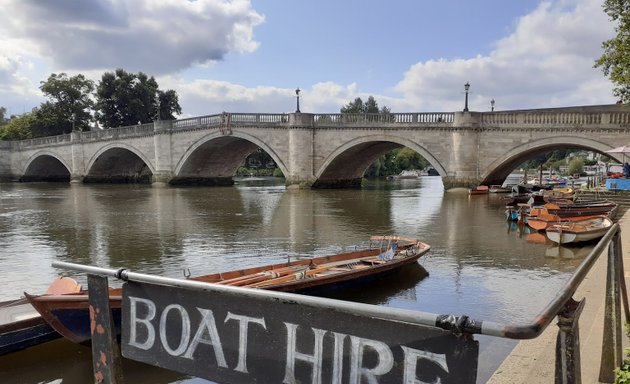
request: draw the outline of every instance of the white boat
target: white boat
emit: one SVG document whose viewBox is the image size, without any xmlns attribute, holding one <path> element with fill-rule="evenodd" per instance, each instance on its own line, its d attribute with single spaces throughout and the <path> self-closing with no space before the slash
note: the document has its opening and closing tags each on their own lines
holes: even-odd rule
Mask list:
<svg viewBox="0 0 630 384">
<path fill-rule="evenodd" d="M 613 223 L 611 219 L 605 215 L 601 215 L 582 220 L 569 222 L 563 222 L 551 226 L 546 229 L 546 236 L 552 241 L 559 244 L 582 242 L 601 238 L 609 229 Z"/>
</svg>

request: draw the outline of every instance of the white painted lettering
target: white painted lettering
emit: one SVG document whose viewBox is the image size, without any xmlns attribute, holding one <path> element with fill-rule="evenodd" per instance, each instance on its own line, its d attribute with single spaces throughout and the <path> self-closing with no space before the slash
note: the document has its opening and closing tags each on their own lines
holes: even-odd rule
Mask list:
<svg viewBox="0 0 630 384">
<path fill-rule="evenodd" d="M 444 370 L 444 372 L 448 374 L 448 368 L 445 354 L 436 354 L 431 352 L 413 349 L 405 346 L 401 346 L 404 352 L 405 359 L 404 364 L 404 369 L 403 384 L 431 384 L 420 380 L 416 378 L 417 361 L 421 359 L 426 359 L 437 365 Z M 440 382 L 438 377 L 438 384 Z"/>
<path fill-rule="evenodd" d="M 333 365 L 333 369 L 332 373 L 331 384 L 342 384 L 343 364 L 343 354 L 344 342 L 347 335 L 340 333 L 334 332 L 334 342 Z"/>
<path fill-rule="evenodd" d="M 184 307 L 178 304 L 171 304 L 165 307 L 160 317 L 159 328 L 161 342 L 165 350 L 172 356 L 178 356 L 185 352 L 190 339 L 190 319 L 188 313 Z M 171 310 L 177 311 L 181 320 L 181 332 L 179 344 L 176 349 L 172 349 L 168 343 L 166 323 L 168 319 L 168 315 Z"/>
<path fill-rule="evenodd" d="M 362 383 L 362 377 L 366 378 L 368 383 L 373 384 L 378 383 L 377 376 L 383 375 L 391 370 L 393 366 L 393 355 L 387 344 L 379 341 L 352 336 L 350 336 L 351 343 L 350 384 L 358 384 Z M 363 367 L 363 358 L 366 348 L 370 348 L 378 354 L 378 362 L 376 366 L 372 368 Z"/>
<path fill-rule="evenodd" d="M 247 316 L 242 315 L 238 315 L 228 312 L 224 322 L 226 323 L 230 320 L 237 320 L 239 323 L 239 356 L 237 365 L 234 370 L 245 373 L 248 373 L 246 362 L 247 349 L 248 327 L 249 323 L 255 323 L 261 325 L 266 331 L 266 326 L 264 318 L 255 318 Z"/>
<path fill-rule="evenodd" d="M 137 297 L 129 296 L 130 304 L 130 336 L 129 345 L 140 349 L 147 350 L 153 347 L 155 340 L 155 331 L 153 325 L 149 322 L 155 317 L 156 311 L 156 307 L 153 301 L 146 299 Z M 138 325 L 142 325 L 146 328 L 147 338 L 142 342 L 137 341 L 138 335 L 137 329 Z M 144 305 L 147 309 L 147 313 L 145 318 L 138 318 L 137 313 L 139 305 Z"/>
<path fill-rule="evenodd" d="M 283 383 L 288 384 L 293 384 L 297 382 L 295 378 L 295 360 L 301 360 L 313 364 L 311 379 L 312 384 L 320 384 L 322 381 L 323 339 L 324 335 L 327 331 L 321 329 L 311 328 L 315 335 L 314 350 L 312 355 L 302 353 L 297 351 L 296 338 L 296 333 L 298 325 L 284 322 L 285 326 L 287 329 L 287 352 L 285 372 Z"/>
<path fill-rule="evenodd" d="M 202 319 L 198 328 L 187 350 L 183 356 L 184 358 L 192 359 L 197 347 L 200 343 L 210 345 L 213 347 L 218 367 L 227 368 L 227 364 L 225 358 L 221 342 L 216 325 L 212 310 L 205 309 L 197 307 L 197 310 L 202 314 Z M 209 340 L 202 337 L 207 330 Z"/>
</svg>

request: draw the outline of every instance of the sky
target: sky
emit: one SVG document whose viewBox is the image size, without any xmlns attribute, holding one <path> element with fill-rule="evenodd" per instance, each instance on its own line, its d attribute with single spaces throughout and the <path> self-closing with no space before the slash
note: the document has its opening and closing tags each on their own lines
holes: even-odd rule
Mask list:
<svg viewBox="0 0 630 384">
<path fill-rule="evenodd" d="M 316 0 L 3 0 L 0 4 L 0 104 L 11 116 L 28 112 L 46 100 L 38 87 L 53 73 L 82 74 L 98 83 L 103 74 L 120 68 L 133 73 L 142 72 L 156 78 L 161 90 L 176 90 L 182 110 L 181 118 L 222 113 L 288 113 L 296 110 L 296 88 L 300 89 L 300 111 L 308 113 L 338 113 L 340 108 L 359 97 L 365 100 L 372 95 L 381 107 L 387 106 L 392 112 L 452 112 L 464 109 L 464 83 L 470 83 L 469 110 L 482 112 L 490 110 L 490 101 L 495 99 L 495 111 L 506 110 L 608 104 L 615 103 L 611 83 L 593 63 L 603 53 L 602 42 L 615 36 L 614 26 L 602 10 L 603 0 L 477 0 L 471 1 L 449 0 L 434 1 L 420 0 Z"/>
</svg>

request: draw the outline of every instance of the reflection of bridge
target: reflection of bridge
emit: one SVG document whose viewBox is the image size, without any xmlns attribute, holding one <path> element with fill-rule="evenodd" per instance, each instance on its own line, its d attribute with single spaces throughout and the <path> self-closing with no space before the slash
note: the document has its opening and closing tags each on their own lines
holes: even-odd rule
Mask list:
<svg viewBox="0 0 630 384">
<path fill-rule="evenodd" d="M 397 147 L 406 146 L 421 154 L 441 175 L 446 188 L 475 185 L 480 183 L 499 184 L 517 166 L 528 158 L 554 149 L 567 148 L 581 148 L 602 153 L 611 148 L 630 142 L 630 109 L 621 105 L 493 112 L 407 113 L 350 115 L 294 113 L 288 114 L 222 114 L 118 128 L 28 140 L 0 143 L 0 178 L 16 180 L 64 180 L 93 182 L 140 181 L 176 184 L 230 184 L 235 171 L 258 146 L 266 151 L 285 175 L 287 186 L 341 187 L 359 185 L 363 174 L 369 165 L 381 155 Z"/>
</svg>

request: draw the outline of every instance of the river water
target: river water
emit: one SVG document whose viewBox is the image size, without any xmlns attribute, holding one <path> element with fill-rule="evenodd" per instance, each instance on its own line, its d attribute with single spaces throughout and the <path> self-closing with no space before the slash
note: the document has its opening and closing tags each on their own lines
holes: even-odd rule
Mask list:
<svg viewBox="0 0 630 384">
<path fill-rule="evenodd" d="M 559 248 L 548 242 L 542 234 L 533 234 L 505 221 L 502 195 L 470 196 L 466 193 L 444 192 L 440 177 L 423 177 L 418 179 L 368 183 L 360 190 L 286 190 L 281 180 L 247 178 L 238 180 L 234 187 L 163 188 L 137 185 L 25 184 L 13 183 L 0 184 L 0 275 L 3 281 L 0 301 L 20 297 L 24 292 L 42 293 L 57 274 L 74 277 L 85 285 L 84 275 L 53 269 L 50 262 L 56 260 L 114 268 L 124 267 L 133 271 L 182 278 L 184 268 L 195 275 L 284 261 L 289 257 L 294 258 L 331 254 L 363 242 L 372 234 L 396 234 L 414 237 L 431 244 L 432 250 L 414 267 L 361 289 L 348 289 L 335 294 L 334 298 L 442 314 L 468 315 L 473 319 L 522 324 L 529 321 L 543 309 L 590 249 L 586 248 Z M 58 340 L 0 358 L 0 383 L 87 383 L 92 381 L 91 349 L 62 340 Z M 125 360 L 123 366 L 126 382 L 142 384 L 157 383 L 203 383 L 207 381 Z M 478 382 L 484 383 L 513 347 L 516 341 L 476 335 L 480 343 Z"/>
</svg>

